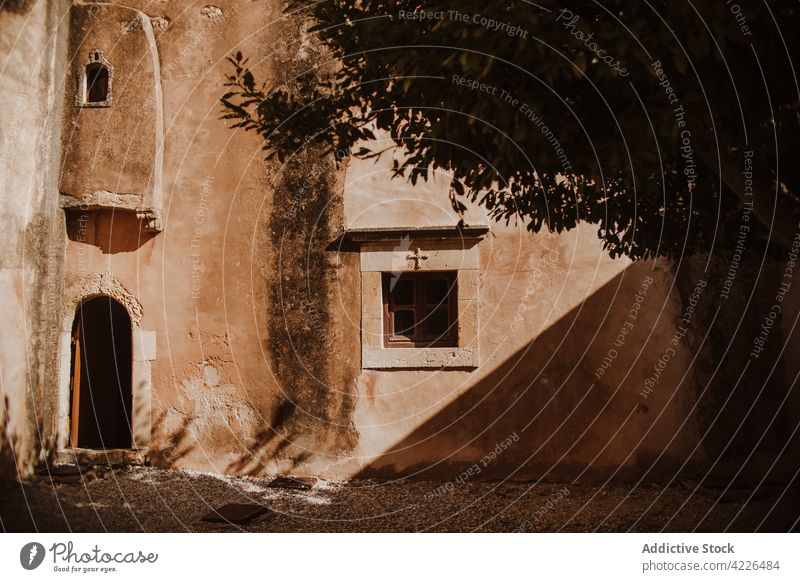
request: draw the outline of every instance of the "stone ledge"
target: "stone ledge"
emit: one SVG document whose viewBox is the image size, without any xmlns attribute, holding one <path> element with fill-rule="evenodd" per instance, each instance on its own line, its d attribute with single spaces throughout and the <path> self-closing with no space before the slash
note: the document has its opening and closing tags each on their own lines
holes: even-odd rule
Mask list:
<svg viewBox="0 0 800 582">
<path fill-rule="evenodd" d="M 101 465 L 142 465 L 146 463 L 146 449 L 142 448 L 126 449 L 98 449 L 68 448 L 59 450 L 56 455 L 55 462 L 56 465 L 73 465 L 78 464 Z"/>
<path fill-rule="evenodd" d="M 453 369 L 464 368 L 473 369 L 479 366 L 479 353 L 477 347 L 441 347 L 419 348 L 373 348 L 364 346 L 362 350 L 362 368 L 367 369 Z"/>
<path fill-rule="evenodd" d="M 143 196 L 136 194 L 122 194 L 106 191 L 97 191 L 84 197 L 79 198 L 62 192 L 60 196 L 60 207 L 65 210 L 73 210 L 78 209 L 83 211 L 102 210 L 118 210 L 135 212 L 137 217 L 141 221 L 145 231 L 157 233 L 163 230 L 160 214 L 156 210 L 142 207 Z"/>
<path fill-rule="evenodd" d="M 141 195 L 131 193 L 123 194 L 107 191 L 97 191 L 82 197 L 76 197 L 69 194 L 61 193 L 60 202 L 61 207 L 65 209 L 71 209 L 78 208 L 84 210 L 113 209 L 120 209 L 134 211 L 139 210 L 141 206 L 143 197 Z"/>
<path fill-rule="evenodd" d="M 489 225 L 445 225 L 441 226 L 415 227 L 378 227 L 348 228 L 345 235 L 352 241 L 357 243 L 383 241 L 395 241 L 404 237 L 416 239 L 479 239 L 489 231 Z"/>
</svg>

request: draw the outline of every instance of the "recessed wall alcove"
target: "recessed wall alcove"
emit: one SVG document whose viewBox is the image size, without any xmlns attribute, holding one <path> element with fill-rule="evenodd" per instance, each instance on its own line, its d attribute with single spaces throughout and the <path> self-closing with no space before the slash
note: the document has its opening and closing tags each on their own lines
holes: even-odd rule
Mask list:
<svg viewBox="0 0 800 582">
<path fill-rule="evenodd" d="M 59 179 L 60 205 L 67 211 L 121 210 L 130 212 L 141 224 L 142 230 L 155 233 L 162 231 L 164 129 L 160 57 L 154 31 L 149 18 L 139 10 L 117 4 L 73 4 L 70 10 L 69 54 L 73 56 L 69 64 L 74 82 L 66 83 L 61 172 Z M 121 27 L 120 22 L 137 22 L 136 26 Z"/>
</svg>

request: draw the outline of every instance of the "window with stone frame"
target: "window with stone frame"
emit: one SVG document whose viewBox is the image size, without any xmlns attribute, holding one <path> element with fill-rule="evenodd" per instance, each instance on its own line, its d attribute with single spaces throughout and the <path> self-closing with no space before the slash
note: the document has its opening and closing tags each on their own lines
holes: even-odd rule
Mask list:
<svg viewBox="0 0 800 582">
<path fill-rule="evenodd" d="M 480 363 L 479 320 L 479 244 L 489 227 L 484 225 L 454 225 L 413 228 L 399 227 L 348 228 L 348 239 L 359 246 L 361 278 L 361 366 L 365 369 L 475 369 Z"/>
<path fill-rule="evenodd" d="M 445 271 L 443 272 L 408 272 L 404 273 L 388 272 L 382 274 L 382 282 L 384 317 L 384 346 L 389 347 L 453 347 L 458 345 L 458 328 L 457 271 Z"/>
</svg>

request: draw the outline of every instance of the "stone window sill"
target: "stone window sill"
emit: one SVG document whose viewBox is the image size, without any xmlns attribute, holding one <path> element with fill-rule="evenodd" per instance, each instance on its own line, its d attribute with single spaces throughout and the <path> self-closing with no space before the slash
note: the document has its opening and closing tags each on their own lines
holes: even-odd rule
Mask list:
<svg viewBox="0 0 800 582">
<path fill-rule="evenodd" d="M 362 350 L 362 367 L 366 369 L 417 369 L 424 368 L 447 369 L 475 369 L 478 365 L 478 351 L 472 347 L 440 347 L 418 348 L 374 348 L 364 346 Z"/>
</svg>

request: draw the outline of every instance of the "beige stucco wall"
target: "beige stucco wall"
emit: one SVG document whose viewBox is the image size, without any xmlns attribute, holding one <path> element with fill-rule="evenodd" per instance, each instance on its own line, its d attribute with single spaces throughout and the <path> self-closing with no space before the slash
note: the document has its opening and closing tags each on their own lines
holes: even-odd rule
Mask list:
<svg viewBox="0 0 800 582">
<path fill-rule="evenodd" d="M 323 247 L 308 253 L 309 236 L 324 247 L 341 232 L 341 204 L 335 201 L 341 190 L 333 163 L 323 168 L 320 157 L 306 152 L 285 166 L 265 162 L 257 136 L 233 131 L 220 117 L 219 99 L 230 66 L 225 59 L 239 49 L 252 57 L 254 68 L 270 82 L 285 77 L 298 62 L 299 24 L 284 20 L 280 3 L 234 0 L 213 4 L 125 2 L 129 9 L 107 8 L 73 19 L 70 41 L 76 55 L 71 70 L 85 63 L 85 51 L 102 48 L 114 68 L 114 105 L 108 110 L 75 108 L 68 94 L 65 127 L 73 128 L 64 156 L 61 191 L 78 197 L 82 191 L 148 192 L 152 182 L 154 124 L 138 107 L 139 100 L 153 108 L 152 61 L 142 28 L 125 26 L 135 9 L 148 15 L 157 46 L 163 111 L 163 233 L 145 232 L 134 211 L 72 207 L 68 214 L 67 288 L 79 289 L 99 273 L 108 273 L 143 307 L 140 328 L 155 338 L 155 359 L 144 364 L 138 378 L 134 362 L 134 401 L 139 381 L 152 386 L 150 457 L 155 464 L 221 472 L 266 473 L 289 471 L 307 457 L 331 458 L 352 447 L 354 437 L 348 414 L 359 344 L 335 324 L 348 315 L 331 307 L 339 301 L 356 309 L 357 269 L 346 270 L 340 265 L 355 264 L 355 254 L 329 258 Z M 316 175 L 308 189 L 316 201 L 294 204 L 297 185 Z M 326 291 L 340 276 L 354 283 L 335 296 Z M 134 434 L 148 415 L 134 404 Z M 325 361 L 334 344 L 344 359 Z M 334 392 L 327 389 L 333 383 L 342 387 Z"/>
<path fill-rule="evenodd" d="M 57 174 L 62 107 L 61 78 L 63 74 L 62 56 L 65 52 L 66 28 L 60 25 L 69 3 L 56 1 L 50 2 L 15 1 L 3 3 L 0 12 L 0 92 L 3 98 L 0 114 L 0 236 L 0 398 L 0 482 L 13 478 L 18 473 L 25 476 L 54 444 L 54 403 L 49 390 L 55 379 L 54 324 L 58 316 L 63 272 L 64 226 L 57 196 Z"/>
</svg>

